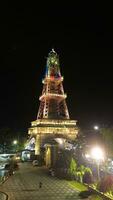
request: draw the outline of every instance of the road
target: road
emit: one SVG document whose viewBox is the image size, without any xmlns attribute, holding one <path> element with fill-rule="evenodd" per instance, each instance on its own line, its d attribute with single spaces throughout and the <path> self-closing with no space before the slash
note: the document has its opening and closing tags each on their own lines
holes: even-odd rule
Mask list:
<svg viewBox="0 0 113 200">
<path fill-rule="evenodd" d="M 47 174 L 46 168 L 37 167 L 33 167 L 31 163 L 20 163 L 19 170 L 15 172 L 15 174 L 10 177 L 9 178 L 4 184 L 0 186 L 0 190 L 8 194 L 9 198 L 9 200 L 79 200 L 78 192 L 76 191 L 68 185 L 67 181 L 58 179 Z M 42 183 L 42 188 L 39 188 L 39 184 L 40 180 L 43 184 Z"/>
</svg>

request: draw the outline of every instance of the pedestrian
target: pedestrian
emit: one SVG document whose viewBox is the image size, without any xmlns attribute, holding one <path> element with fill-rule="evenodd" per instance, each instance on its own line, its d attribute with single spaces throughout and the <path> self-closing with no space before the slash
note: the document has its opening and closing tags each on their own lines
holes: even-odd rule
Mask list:
<svg viewBox="0 0 113 200">
<path fill-rule="evenodd" d="M 39 182 L 39 188 L 42 188 L 42 182 Z"/>
</svg>

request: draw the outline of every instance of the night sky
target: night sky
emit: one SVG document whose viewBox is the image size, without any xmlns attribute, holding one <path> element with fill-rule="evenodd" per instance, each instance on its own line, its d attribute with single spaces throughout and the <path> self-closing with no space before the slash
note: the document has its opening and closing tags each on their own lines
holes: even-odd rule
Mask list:
<svg viewBox="0 0 113 200">
<path fill-rule="evenodd" d="M 57 5 L 41 7 L 38 5 L 26 5 L 22 7 L 18 5 L 11 5 L 7 8 L 3 8 L 1 15 L 1 30 L 0 47 L 1 49 L 0 64 L 0 128 L 9 127 L 27 131 L 30 126 L 30 122 L 36 119 L 39 105 L 39 96 L 42 90 L 42 85 L 41 81 L 45 72 L 46 58 L 53 47 L 59 55 L 61 72 L 64 77 L 64 89 L 67 94 L 67 103 L 71 118 L 78 120 L 79 127 L 86 128 L 90 128 L 97 123 L 100 126 L 106 125 L 111 127 L 113 124 L 113 76 L 112 70 L 113 62 L 113 21 L 112 6 L 108 5 L 91 5 L 84 3 L 85 4 L 67 5 Z"/>
</svg>

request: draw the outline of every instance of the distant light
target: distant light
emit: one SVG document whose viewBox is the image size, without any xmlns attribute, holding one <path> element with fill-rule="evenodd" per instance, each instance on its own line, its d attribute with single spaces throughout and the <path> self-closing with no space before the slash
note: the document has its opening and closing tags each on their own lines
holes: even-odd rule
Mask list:
<svg viewBox="0 0 113 200">
<path fill-rule="evenodd" d="M 98 126 L 94 126 L 94 129 L 97 130 L 100 128 Z"/>
<path fill-rule="evenodd" d="M 14 140 L 13 143 L 14 144 L 16 145 L 18 143 L 17 140 Z"/>
</svg>

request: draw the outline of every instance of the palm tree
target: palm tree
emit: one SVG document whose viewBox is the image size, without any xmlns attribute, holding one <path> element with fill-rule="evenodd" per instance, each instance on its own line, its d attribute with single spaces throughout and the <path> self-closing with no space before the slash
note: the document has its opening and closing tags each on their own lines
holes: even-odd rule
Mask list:
<svg viewBox="0 0 113 200">
<path fill-rule="evenodd" d="M 83 183 L 83 177 L 84 177 L 86 173 L 92 175 L 92 170 L 88 167 L 83 166 L 85 165 L 80 165 L 76 173 L 79 181 L 82 183 Z"/>
<path fill-rule="evenodd" d="M 82 184 L 83 182 L 83 177 L 85 173 L 85 169 L 86 169 L 84 165 L 80 165 L 78 168 L 77 172 L 76 172 L 78 179 Z"/>
</svg>

